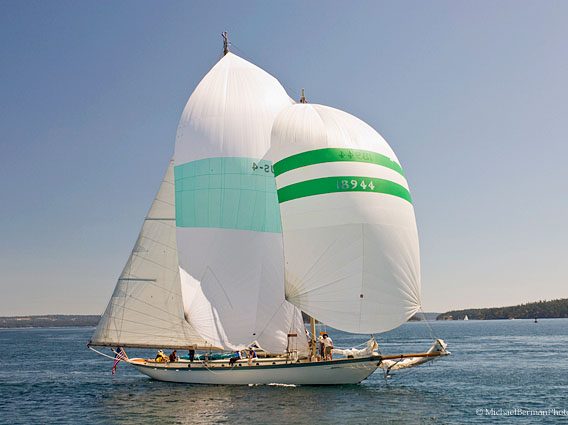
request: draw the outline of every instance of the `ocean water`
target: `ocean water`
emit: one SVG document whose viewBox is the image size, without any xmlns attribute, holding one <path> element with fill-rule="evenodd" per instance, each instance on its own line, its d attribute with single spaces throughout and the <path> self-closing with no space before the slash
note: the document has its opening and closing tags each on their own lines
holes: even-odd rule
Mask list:
<svg viewBox="0 0 568 425">
<path fill-rule="evenodd" d="M 325 387 L 253 386 L 193 386 L 153 381 L 121 363 L 115 376 L 111 375 L 112 361 L 96 355 L 85 346 L 93 330 L 89 328 L 0 330 L 0 424 L 56 424 L 60 423 L 117 424 L 208 424 L 217 423 L 240 424 L 319 424 L 323 423 L 368 424 L 458 424 L 494 423 L 505 424 L 568 423 L 568 319 L 543 319 L 536 324 L 528 320 L 500 321 L 433 322 L 431 330 L 425 323 L 414 322 L 377 337 L 384 353 L 410 352 L 427 349 L 431 343 L 431 334 L 446 340 L 453 355 L 436 362 L 398 373 L 387 381 L 379 370 L 360 385 Z M 330 334 L 339 348 L 363 343 L 367 338 L 334 331 Z"/>
</svg>

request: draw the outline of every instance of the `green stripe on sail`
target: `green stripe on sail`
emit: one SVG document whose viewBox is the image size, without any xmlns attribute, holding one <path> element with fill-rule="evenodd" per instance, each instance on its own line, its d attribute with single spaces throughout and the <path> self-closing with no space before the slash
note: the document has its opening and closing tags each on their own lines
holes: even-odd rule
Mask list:
<svg viewBox="0 0 568 425">
<path fill-rule="evenodd" d="M 175 196 L 176 226 L 187 228 L 218 228 L 255 231 L 260 232 L 281 233 L 281 223 L 275 182 L 271 163 L 260 159 L 240 157 L 218 157 L 193 161 L 174 167 L 175 183 Z"/>
<path fill-rule="evenodd" d="M 274 164 L 274 175 L 276 177 L 288 171 L 307 166 L 316 164 L 332 162 L 359 162 L 377 164 L 391 169 L 404 176 L 402 168 L 399 164 L 386 156 L 372 151 L 354 149 L 340 148 L 324 148 L 305 152 L 291 156 L 281 160 Z"/>
<path fill-rule="evenodd" d="M 386 194 L 398 197 L 412 203 L 411 195 L 405 187 L 389 180 L 375 178 L 356 176 L 339 176 L 337 177 L 328 177 L 315 179 L 301 182 L 289 185 L 282 188 L 277 191 L 279 203 L 281 203 L 300 198 L 330 193 L 343 192 L 365 192 Z"/>
</svg>

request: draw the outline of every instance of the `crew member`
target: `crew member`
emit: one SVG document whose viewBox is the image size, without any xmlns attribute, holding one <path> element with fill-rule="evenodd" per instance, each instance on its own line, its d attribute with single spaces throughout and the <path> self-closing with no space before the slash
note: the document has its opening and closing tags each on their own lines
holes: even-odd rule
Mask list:
<svg viewBox="0 0 568 425">
<path fill-rule="evenodd" d="M 332 360 L 333 341 L 332 340 L 326 332 L 323 336 L 322 342 L 324 346 L 324 360 Z"/>
<path fill-rule="evenodd" d="M 171 354 L 169 356 L 169 361 L 171 362 L 175 362 L 179 359 L 178 358 L 176 350 L 173 350 Z"/>
</svg>

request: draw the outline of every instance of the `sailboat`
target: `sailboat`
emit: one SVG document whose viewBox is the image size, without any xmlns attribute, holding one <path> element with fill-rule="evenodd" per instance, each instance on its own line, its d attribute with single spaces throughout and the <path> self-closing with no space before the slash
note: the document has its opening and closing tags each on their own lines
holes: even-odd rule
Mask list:
<svg viewBox="0 0 568 425">
<path fill-rule="evenodd" d="M 449 354 L 444 341 L 437 339 L 425 353 L 382 355 L 374 336 L 360 349 L 333 349 L 334 358 L 317 356 L 316 321 L 347 332 L 373 335 L 399 327 L 420 309 L 420 267 L 417 231 L 412 200 L 402 166 L 388 144 L 372 127 L 350 114 L 327 106 L 307 103 L 303 93 L 299 103 L 292 100 L 275 77 L 231 52 L 225 32 L 223 56 L 203 78 L 187 102 L 177 130 L 174 155 L 149 210 L 131 254 L 119 278 L 110 301 L 88 345 L 102 355 L 95 347 L 114 347 L 115 359 L 124 361 L 151 378 L 164 381 L 205 384 L 356 384 L 381 367 L 385 372 L 415 366 Z M 126 348 L 144 348 L 190 350 L 189 358 L 127 358 Z M 310 317 L 310 331 L 305 329 L 302 313 Z"/>
</svg>

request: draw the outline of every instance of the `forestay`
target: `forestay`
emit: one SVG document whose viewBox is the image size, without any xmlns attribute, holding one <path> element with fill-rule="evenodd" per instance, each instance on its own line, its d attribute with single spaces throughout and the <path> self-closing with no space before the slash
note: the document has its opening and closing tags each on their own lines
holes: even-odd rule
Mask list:
<svg viewBox="0 0 568 425">
<path fill-rule="evenodd" d="M 263 70 L 229 52 L 210 71 L 198 85 L 184 109 L 177 132 L 175 155 L 176 213 L 177 235 L 182 286 L 188 320 L 204 338 L 227 349 L 241 349 L 255 341 L 267 351 L 284 352 L 288 345 L 287 333 L 297 333 L 301 350 L 305 351 L 306 342 L 300 312 L 284 299 L 283 254 L 280 218 L 271 163 L 262 160 L 269 147 L 271 126 L 277 113 L 293 103 L 277 80 Z"/>
<path fill-rule="evenodd" d="M 285 253 L 286 299 L 320 321 L 344 331 L 360 333 L 376 333 L 395 328 L 410 318 L 420 307 L 420 268 L 418 239 L 413 206 L 406 179 L 396 156 L 385 140 L 371 127 L 357 118 L 340 110 L 320 105 L 298 104 L 287 108 L 276 118 L 272 131 L 272 147 L 268 157 L 273 160 L 281 212 Z"/>
<path fill-rule="evenodd" d="M 110 301 L 97 327 L 90 343 L 91 345 L 172 348 L 185 348 L 190 347 L 209 348 L 212 344 L 200 337 L 184 318 L 184 311 L 181 290 L 176 243 L 174 198 L 173 161 L 171 161 L 155 198 L 148 213 L 131 254 L 119 278 Z"/>
</svg>

